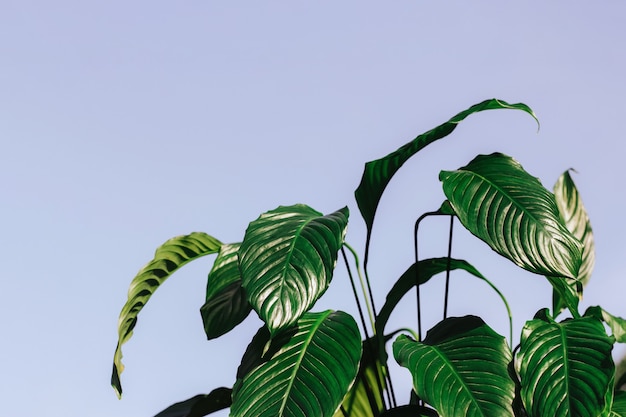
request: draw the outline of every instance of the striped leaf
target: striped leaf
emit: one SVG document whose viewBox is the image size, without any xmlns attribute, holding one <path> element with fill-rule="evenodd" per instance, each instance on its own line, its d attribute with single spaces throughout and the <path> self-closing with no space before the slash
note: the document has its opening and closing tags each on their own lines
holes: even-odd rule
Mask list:
<svg viewBox="0 0 626 417">
<path fill-rule="evenodd" d="M 122 345 L 130 339 L 137 321 L 138 314 L 142 309 L 156 290 L 168 277 L 185 264 L 202 256 L 217 252 L 221 246 L 221 242 L 205 233 L 195 232 L 188 235 L 175 237 L 167 241 L 156 250 L 153 260 L 141 269 L 131 282 L 128 294 L 128 298 L 120 313 L 118 324 L 118 341 L 114 355 L 113 368 L 111 383 L 118 396 L 121 397 L 122 391 L 120 376 L 124 368 L 122 361 Z"/>
<path fill-rule="evenodd" d="M 614 374 L 614 366 L 611 354 L 613 339 L 606 335 L 602 322 L 592 317 L 585 317 L 556 323 L 547 315 L 547 311 L 543 310 L 532 320 L 527 322 L 522 332 L 521 345 L 516 362 L 521 384 L 521 398 L 529 417 L 596 417 L 602 415 L 607 416 L 609 407 Z"/>
<path fill-rule="evenodd" d="M 512 405 L 515 392 L 515 384 L 509 376 L 507 367 L 511 359 L 511 352 L 504 338 L 487 326 L 480 318 L 473 316 L 447 318 L 429 331 L 423 343 L 411 339 L 404 335 L 399 336 L 393 344 L 394 357 L 401 366 L 408 368 L 413 377 L 413 387 L 417 395 L 435 409 L 441 417 L 475 417 L 514 416 Z"/>
<path fill-rule="evenodd" d="M 517 161 L 499 152 L 489 155 L 479 155 L 466 166 L 455 171 L 441 171 L 440 176 L 445 194 L 462 224 L 472 233 L 488 244 L 493 250 L 506 257 L 522 268 L 538 274 L 573 278 L 577 277 L 581 262 L 582 244 L 568 231 L 562 222 L 553 194 L 544 188 L 537 178 L 527 173 Z"/>
<path fill-rule="evenodd" d="M 233 392 L 233 404 L 231 408 L 231 417 L 307 417 L 311 416 L 332 417 L 356 377 L 361 351 L 361 339 L 355 320 L 346 313 L 339 311 L 327 311 L 320 313 L 305 313 L 296 325 L 278 334 L 271 344 L 281 346 L 275 353 L 271 349 L 263 354 L 270 357 L 261 358 L 250 358 L 247 351 L 245 363 L 240 367 L 239 380 Z M 256 342 L 251 345 L 259 345 L 248 351 L 258 352 L 263 343 Z"/>
<path fill-rule="evenodd" d="M 249 225 L 239 252 L 242 285 L 247 294 L 249 302 L 268 327 L 272 334 L 295 323 L 302 314 L 310 309 L 317 300 L 327 289 L 332 277 L 337 258 L 337 254 L 343 243 L 348 221 L 348 211 L 347 207 L 326 216 L 305 205 L 296 205 L 287 207 L 283 206 L 263 214 Z"/>
</svg>

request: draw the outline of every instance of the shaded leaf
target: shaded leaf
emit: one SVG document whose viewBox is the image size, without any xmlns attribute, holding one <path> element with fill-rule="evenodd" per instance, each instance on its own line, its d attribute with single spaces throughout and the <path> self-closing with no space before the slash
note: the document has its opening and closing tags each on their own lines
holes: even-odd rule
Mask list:
<svg viewBox="0 0 626 417">
<path fill-rule="evenodd" d="M 582 299 L 582 290 L 589 280 L 591 276 L 595 262 L 595 245 L 590 221 L 580 195 L 572 179 L 569 170 L 561 175 L 554 187 L 554 194 L 558 209 L 562 219 L 566 227 L 572 234 L 576 238 L 583 244 L 582 253 L 582 263 L 575 281 L 565 281 L 570 288 L 568 293 L 575 292 L 578 299 Z M 572 301 L 564 299 L 563 290 L 555 288 L 553 296 L 553 309 L 555 316 L 565 307 L 571 308 Z M 572 297 L 566 293 L 565 297 Z"/>
<path fill-rule="evenodd" d="M 154 292 L 168 277 L 185 264 L 202 256 L 217 252 L 221 246 L 221 242 L 206 233 L 196 232 L 187 235 L 175 237 L 167 241 L 156 250 L 153 260 L 141 269 L 131 282 L 128 294 L 128 298 L 120 313 L 118 324 L 118 342 L 115 350 L 111 383 L 118 396 L 121 397 L 122 391 L 120 376 L 124 368 L 122 361 L 122 345 L 130 339 L 137 321 L 137 316 Z"/>
<path fill-rule="evenodd" d="M 523 103 L 511 104 L 501 100 L 489 99 L 475 105 L 459 113 L 446 122 L 422 134 L 393 152 L 382 158 L 366 163 L 360 184 L 355 192 L 355 197 L 362 216 L 366 223 L 369 235 L 371 231 L 377 207 L 384 191 L 393 176 L 408 159 L 429 144 L 452 133 L 458 124 L 471 114 L 486 110 L 497 109 L 518 109 L 530 114 L 536 121 L 536 117 L 531 109 Z"/>
<path fill-rule="evenodd" d="M 449 264 L 446 256 L 441 258 L 433 258 L 420 261 L 416 264 L 411 265 L 396 282 L 388 294 L 385 302 L 376 319 L 376 326 L 377 334 L 383 335 L 386 325 L 391 313 L 404 295 L 416 285 L 416 276 L 417 274 L 417 283 L 421 285 L 429 281 L 433 276 L 446 271 L 449 265 L 450 270 L 460 269 L 465 271 L 486 282 L 501 298 L 507 310 L 509 318 L 510 329 L 512 326 L 512 315 L 507 300 L 499 290 L 477 270 L 470 264 L 463 260 L 449 259 Z"/>
<path fill-rule="evenodd" d="M 280 329 L 291 325 L 306 311 L 312 307 L 315 302 L 326 290 L 330 283 L 337 258 L 337 253 L 343 243 L 348 220 L 348 211 L 347 207 L 326 216 L 305 205 L 296 205 L 287 207 L 282 206 L 264 214 L 249 225 L 239 252 L 242 285 L 246 292 L 250 303 L 273 334 Z"/>
<path fill-rule="evenodd" d="M 626 392 L 623 391 L 615 393 L 611 410 L 610 417 L 626 417 Z"/>
<path fill-rule="evenodd" d="M 493 250 L 506 257 L 522 268 L 538 274 L 576 278 L 581 262 L 581 244 L 562 224 L 553 194 L 544 188 L 537 178 L 527 173 L 517 161 L 499 152 L 489 155 L 479 155 L 466 166 L 456 171 L 441 171 L 440 176 L 445 194 L 462 224 L 472 233 L 488 244 Z"/>
<path fill-rule="evenodd" d="M 351 316 L 343 312 L 326 311 L 321 313 L 305 313 L 297 323 L 297 327 L 293 327 L 277 334 L 272 344 L 276 343 L 282 347 L 266 361 L 255 361 L 261 363 L 246 373 L 233 393 L 232 417 L 306 417 L 311 416 L 330 417 L 334 414 L 356 376 L 361 354 L 361 339 L 356 323 Z"/>
<path fill-rule="evenodd" d="M 437 411 L 423 406 L 415 405 L 410 404 L 393 408 L 386 411 L 381 414 L 380 413 L 380 417 L 438 417 Z"/>
<path fill-rule="evenodd" d="M 224 387 L 214 389 L 211 393 L 204 395 L 197 395 L 187 400 L 174 404 L 156 415 L 154 417 L 202 417 L 222 409 L 228 408 L 231 404 L 231 394 L 232 390 Z"/>
<path fill-rule="evenodd" d="M 210 272 L 207 281 L 206 301 L 200 310 L 206 335 L 209 340 L 219 337 L 231 330 L 245 319 L 252 309 L 246 295 L 242 287 L 238 264 L 238 252 L 240 244 L 223 244 Z"/>
<path fill-rule="evenodd" d="M 553 289 L 553 311 L 555 316 L 559 314 L 565 306 L 566 306 L 574 318 L 579 318 L 580 316 L 578 309 L 581 293 L 582 295 L 582 283 L 579 281 L 559 276 L 552 276 L 546 275 L 547 280 L 549 281 Z"/>
<path fill-rule="evenodd" d="M 605 322 L 611 329 L 613 337 L 615 337 L 616 341 L 622 343 L 626 343 L 626 320 L 620 317 L 612 315 L 602 308 L 598 306 L 594 306 L 588 308 L 585 313 L 585 317 L 593 317 L 597 319 Z"/>
<path fill-rule="evenodd" d="M 403 335 L 399 336 L 393 344 L 394 356 L 400 365 L 409 369 L 413 377 L 413 387 L 419 397 L 435 408 L 441 417 L 454 417 L 459 416 L 476 417 L 513 416 L 512 404 L 515 392 L 514 382 L 509 376 L 507 367 L 511 359 L 511 352 L 504 338 L 496 333 L 479 318 L 474 316 L 446 318 L 429 331 L 423 343 L 415 341 Z"/>
<path fill-rule="evenodd" d="M 611 355 L 613 341 L 605 332 L 601 321 L 591 317 L 566 320 L 558 324 L 547 315 L 547 310 L 538 313 L 535 319 L 527 322 L 522 332 L 520 352 L 517 357 L 517 366 L 521 384 L 521 397 L 529 417 L 553 416 L 558 417 L 595 417 L 603 414 L 607 406 L 607 399 L 611 396 L 614 367 Z"/>
</svg>

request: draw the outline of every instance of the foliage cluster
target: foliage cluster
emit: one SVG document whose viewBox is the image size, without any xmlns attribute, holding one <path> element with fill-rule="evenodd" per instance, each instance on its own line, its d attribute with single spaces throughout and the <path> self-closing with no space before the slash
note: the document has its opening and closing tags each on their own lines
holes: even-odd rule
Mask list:
<svg viewBox="0 0 626 417">
<path fill-rule="evenodd" d="M 282 206 L 267 212 L 250 223 L 241 242 L 226 244 L 201 231 L 170 239 L 157 249 L 154 258 L 134 277 L 118 323 L 119 340 L 114 355 L 112 385 L 121 396 L 122 345 L 128 341 L 137 322 L 137 315 L 157 288 L 176 270 L 200 256 L 218 254 L 208 276 L 205 304 L 200 309 L 208 340 L 218 338 L 242 322 L 254 310 L 264 323 L 252 339 L 237 370 L 232 388 L 222 387 L 174 405 L 159 413 L 159 417 L 201 416 L 229 407 L 232 417 L 289 416 L 358 417 L 393 416 L 504 416 L 561 417 L 626 416 L 626 393 L 615 390 L 615 368 L 611 355 L 614 342 L 626 342 L 626 322 L 595 306 L 580 314 L 579 302 L 594 265 L 594 244 L 589 219 L 568 170 L 558 180 L 550 192 L 514 159 L 502 154 L 480 155 L 458 170 L 441 172 L 439 176 L 446 199 L 439 208 L 418 218 L 415 229 L 415 261 L 391 288 L 380 311 L 375 310 L 367 267 L 371 234 L 378 204 L 391 178 L 406 161 L 429 144 L 450 134 L 462 120 L 474 113 L 494 109 L 517 109 L 536 117 L 528 106 L 491 99 L 473 106 L 380 159 L 367 163 L 355 197 L 367 231 L 362 268 L 354 249 L 345 242 L 349 213 L 347 206 L 327 215 L 304 205 Z M 418 257 L 417 232 L 420 221 L 431 216 L 449 216 L 451 229 L 455 220 L 498 253 L 525 270 L 545 276 L 553 288 L 553 307 L 542 309 L 524 325 L 518 347 L 490 328 L 479 316 L 446 317 L 422 337 L 420 286 L 438 274 L 461 269 L 490 285 L 508 305 L 503 295 L 470 263 L 447 256 L 423 260 Z M 330 285 L 337 260 L 345 262 L 358 308 L 361 330 L 353 316 L 340 310 L 310 311 Z M 417 292 L 418 331 L 387 332 L 386 323 L 401 298 L 413 289 Z M 392 357 L 412 374 L 413 384 L 410 404 L 398 406 L 388 368 L 388 341 L 392 340 Z M 570 318 L 556 320 L 566 310 Z M 363 296 L 358 294 L 359 281 Z"/>
</svg>

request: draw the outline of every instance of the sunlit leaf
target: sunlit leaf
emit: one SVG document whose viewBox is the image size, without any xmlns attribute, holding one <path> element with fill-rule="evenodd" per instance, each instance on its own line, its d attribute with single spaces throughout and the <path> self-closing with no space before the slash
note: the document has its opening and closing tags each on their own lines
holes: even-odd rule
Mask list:
<svg viewBox="0 0 626 417">
<path fill-rule="evenodd" d="M 241 277 L 238 264 L 238 251 L 241 244 L 223 244 L 210 272 L 207 281 L 206 301 L 200 310 L 207 339 L 214 339 L 228 332 L 245 319 L 252 309 L 241 284 Z"/>
<path fill-rule="evenodd" d="M 509 319 L 509 323 L 511 328 L 512 315 L 507 300 L 503 295 L 496 287 L 468 262 L 462 260 L 443 258 L 433 258 L 420 261 L 416 264 L 411 265 L 396 282 L 388 294 L 385 302 L 376 319 L 376 325 L 377 333 L 383 335 L 387 322 L 393 310 L 405 294 L 415 286 L 416 282 L 421 285 L 429 281 L 433 276 L 446 271 L 448 267 L 452 270 L 461 269 L 486 282 L 501 298 L 506 308 Z"/>
<path fill-rule="evenodd" d="M 532 320 L 527 322 L 522 333 L 520 350 L 517 357 L 517 365 L 521 383 L 521 397 L 529 417 L 542 417 L 546 416 L 563 417 L 595 417 L 601 415 L 607 406 L 607 398 L 611 397 L 614 366 L 611 356 L 613 341 L 605 332 L 602 322 L 592 317 L 566 320 L 558 324 L 547 315 L 547 311 L 543 310 Z"/>
<path fill-rule="evenodd" d="M 206 233 L 196 232 L 187 235 L 175 237 L 167 241 L 156 250 L 153 260 L 141 269 L 131 282 L 128 294 L 128 299 L 121 311 L 118 323 L 118 342 L 115 350 L 111 383 L 118 396 L 121 397 L 122 391 L 120 376 L 124 368 L 122 361 L 122 345 L 130 339 L 137 321 L 137 316 L 154 292 L 168 277 L 185 264 L 202 256 L 217 252 L 221 246 L 221 242 Z"/>
<path fill-rule="evenodd" d="M 594 306 L 588 308 L 585 313 L 585 317 L 595 317 L 596 319 L 604 321 L 611 329 L 613 337 L 615 337 L 616 341 L 622 343 L 626 343 L 626 320 L 620 317 L 612 315 L 602 308 L 598 306 Z"/>
<path fill-rule="evenodd" d="M 361 353 L 361 339 L 355 320 L 345 312 L 326 311 L 321 313 L 306 313 L 298 320 L 297 325 L 277 334 L 272 344 L 282 346 L 275 352 L 261 353 L 269 357 L 262 360 L 247 358 L 247 364 L 241 372 L 238 386 L 233 393 L 233 404 L 231 408 L 231 417 L 307 417 L 311 416 L 332 417 L 340 405 L 343 398 L 356 377 Z M 251 350 L 258 352 L 258 347 Z"/>
<path fill-rule="evenodd" d="M 456 417 L 461 416 L 474 417 L 513 416 L 512 404 L 515 392 L 514 382 L 509 376 L 507 367 L 511 359 L 511 352 L 504 338 L 487 326 L 480 318 L 473 316 L 446 318 L 429 331 L 423 343 L 411 339 L 403 335 L 399 336 L 393 344 L 394 356 L 400 365 L 409 369 L 413 377 L 413 386 L 418 396 L 434 408 L 443 417 Z"/>
<path fill-rule="evenodd" d="M 554 194 L 558 209 L 562 219 L 566 227 L 572 234 L 576 238 L 583 243 L 582 254 L 582 263 L 575 281 L 571 280 L 566 281 L 571 290 L 576 292 L 578 298 L 582 299 L 582 290 L 589 280 L 591 276 L 595 262 L 595 247 L 592 229 L 588 215 L 584 206 L 580 195 L 572 179 L 569 170 L 561 175 L 554 187 Z M 555 315 L 565 307 L 570 307 L 571 301 L 564 300 L 563 291 L 555 288 L 553 296 L 553 310 Z"/>
<path fill-rule="evenodd" d="M 222 409 L 228 408 L 231 404 L 231 394 L 232 390 L 224 387 L 220 387 L 205 395 L 197 395 L 189 399 L 172 405 L 153 417 L 202 417 Z"/>
<path fill-rule="evenodd" d="M 458 124 L 471 114 L 492 109 L 518 109 L 530 114 L 536 121 L 536 116 L 528 106 L 522 103 L 510 104 L 502 100 L 490 99 L 477 104 L 459 113 L 446 122 L 429 131 L 422 134 L 393 152 L 382 158 L 366 163 L 360 184 L 354 193 L 361 214 L 365 221 L 369 235 L 371 231 L 377 207 L 384 191 L 393 176 L 408 159 L 429 144 L 452 133 Z"/>
<path fill-rule="evenodd" d="M 326 216 L 305 205 L 295 205 L 287 207 L 282 206 L 264 214 L 250 224 L 247 230 L 239 252 L 242 285 L 246 292 L 250 303 L 273 334 L 280 329 L 291 325 L 305 312 L 309 310 L 315 302 L 326 290 L 330 283 L 337 258 L 337 254 L 343 243 L 348 220 L 348 211 L 347 207 Z"/>
<path fill-rule="evenodd" d="M 487 243 L 492 249 L 511 260 L 520 267 L 539 274 L 575 278 L 581 264 L 581 243 L 566 229 L 561 220 L 553 194 L 544 188 L 537 178 L 527 173 L 517 161 L 499 152 L 489 155 L 479 155 L 466 166 L 455 171 L 441 171 L 440 176 L 445 194 L 462 224 L 472 233 Z"/>
</svg>

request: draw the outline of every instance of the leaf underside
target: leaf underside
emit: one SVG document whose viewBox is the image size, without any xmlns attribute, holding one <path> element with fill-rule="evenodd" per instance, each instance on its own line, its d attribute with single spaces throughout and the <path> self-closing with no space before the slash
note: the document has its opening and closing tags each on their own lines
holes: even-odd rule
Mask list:
<svg viewBox="0 0 626 417">
<path fill-rule="evenodd" d="M 182 266 L 193 260 L 206 255 L 216 253 L 221 246 L 221 242 L 206 233 L 194 232 L 188 235 L 180 236 L 168 240 L 156 250 L 153 260 L 141 269 L 131 282 L 128 294 L 128 298 L 120 313 L 118 324 L 118 340 L 114 356 L 111 384 L 120 398 L 122 391 L 120 376 L 124 368 L 122 361 L 122 345 L 130 339 L 137 321 L 138 314 L 143 308 L 153 294 L 166 279 Z"/>
<path fill-rule="evenodd" d="M 286 207 L 282 206 L 262 215 L 256 220 L 250 223 L 239 251 L 239 262 L 242 279 L 242 285 L 252 306 L 273 334 L 282 329 L 295 323 L 302 314 L 310 309 L 317 300 L 326 290 L 330 283 L 337 258 L 337 253 L 343 244 L 348 220 L 348 211 L 347 207 L 326 216 L 305 205 L 296 205 Z"/>
<path fill-rule="evenodd" d="M 305 313 L 296 326 L 279 333 L 271 343 L 282 346 L 263 361 L 251 359 L 246 360 L 248 365 L 239 370 L 242 374 L 233 394 L 233 404 L 231 408 L 231 417 L 307 417 L 311 416 L 332 417 L 356 376 L 361 354 L 361 339 L 355 320 L 346 313 L 339 311 L 327 311 L 320 313 Z"/>
<path fill-rule="evenodd" d="M 445 194 L 462 224 L 472 233 L 488 244 L 492 249 L 526 270 L 543 275 L 562 276 L 575 279 L 581 264 L 581 244 L 562 224 L 553 194 L 544 188 L 537 178 L 527 173 L 518 162 L 508 156 L 498 153 L 488 155 L 479 155 L 466 166 L 455 171 L 441 171 L 440 176 Z"/>
</svg>

